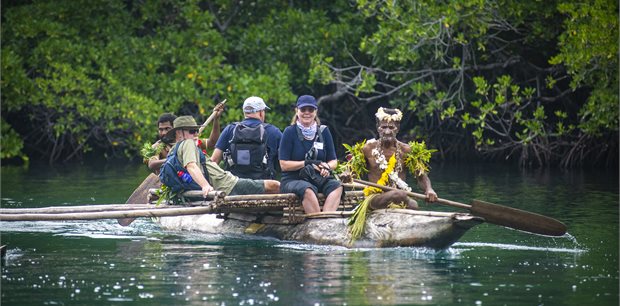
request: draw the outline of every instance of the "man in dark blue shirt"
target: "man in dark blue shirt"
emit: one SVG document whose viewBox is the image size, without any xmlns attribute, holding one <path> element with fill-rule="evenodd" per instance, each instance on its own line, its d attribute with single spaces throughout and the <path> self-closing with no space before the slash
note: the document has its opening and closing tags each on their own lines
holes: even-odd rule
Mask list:
<svg viewBox="0 0 620 306">
<path fill-rule="evenodd" d="M 269 108 L 260 97 L 253 96 L 246 99 L 243 104 L 243 109 L 245 117 L 243 121 L 230 124 L 226 126 L 216 144 L 211 160 L 218 163 L 223 159 L 225 168 L 237 176 L 244 178 L 259 179 L 276 179 L 276 173 L 280 170 L 278 155 L 279 144 L 282 136 L 280 129 L 270 124 L 265 123 L 265 113 Z"/>
</svg>

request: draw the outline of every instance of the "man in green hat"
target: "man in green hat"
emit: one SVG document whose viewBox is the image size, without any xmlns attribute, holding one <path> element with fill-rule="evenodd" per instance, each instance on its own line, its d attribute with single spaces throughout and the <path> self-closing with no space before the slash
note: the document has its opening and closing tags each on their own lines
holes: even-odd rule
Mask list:
<svg viewBox="0 0 620 306">
<path fill-rule="evenodd" d="M 280 184 L 277 180 L 256 180 L 240 178 L 222 169 L 208 158 L 203 158 L 204 163 L 201 163 L 201 154 L 205 154 L 196 145 L 199 127 L 193 117 L 189 116 L 181 116 L 173 121 L 173 129 L 169 131 L 166 137 L 174 136 L 177 143 L 179 143 L 176 156 L 184 169 L 178 169 L 178 170 L 187 172 L 195 183 L 200 186 L 205 198 L 209 192 L 214 190 L 223 191 L 228 195 L 251 194 L 278 193 Z"/>
<path fill-rule="evenodd" d="M 145 162 L 151 171 L 158 176 L 160 168 L 165 161 L 169 151 L 173 148 L 170 142 L 174 143 L 175 140 L 173 135 L 171 140 L 166 138 L 167 133 L 173 128 L 173 122 L 178 117 L 170 113 L 163 113 L 158 120 L 158 139 L 151 147 L 155 153 L 147 159 L 145 156 Z M 221 102 L 214 107 L 213 112 L 215 115 L 213 119 L 213 127 L 209 136 L 207 139 L 199 139 L 197 142 L 198 146 L 204 151 L 214 149 L 217 141 L 220 136 L 220 125 L 219 120 L 224 110 L 224 105 Z"/>
</svg>

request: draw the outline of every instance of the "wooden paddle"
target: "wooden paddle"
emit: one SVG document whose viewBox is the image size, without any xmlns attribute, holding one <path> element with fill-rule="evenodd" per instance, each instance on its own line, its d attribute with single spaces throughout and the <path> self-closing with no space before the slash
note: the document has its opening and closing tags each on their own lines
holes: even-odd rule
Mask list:
<svg viewBox="0 0 620 306">
<path fill-rule="evenodd" d="M 125 204 L 146 204 L 148 201 L 149 190 L 152 188 L 158 188 L 162 186 L 157 175 L 150 173 L 143 181 L 134 191 L 127 200 Z M 136 218 L 121 218 L 117 219 L 118 223 L 122 226 L 127 226 L 131 224 Z"/>
<path fill-rule="evenodd" d="M 150 173 L 143 181 L 134 191 L 131 195 L 126 202 L 126 204 L 143 204 L 147 203 L 147 200 L 149 189 L 154 188 L 159 188 L 161 184 L 157 175 Z M 207 126 L 214 120 L 216 114 L 214 111 L 199 128 L 199 135 L 202 133 L 203 129 Z M 136 218 L 122 218 L 117 220 L 119 224 L 123 226 L 127 226 L 131 224 Z M 222 102 L 218 103 L 218 105 L 223 104 L 228 100 L 224 99 Z"/>
<path fill-rule="evenodd" d="M 200 127 L 199 130 L 198 135 L 201 135 L 205 127 L 209 125 L 214 119 L 216 115 L 216 114 L 215 110 L 206 120 Z M 224 100 L 216 105 L 216 107 L 220 105 L 222 105 L 226 103 L 227 99 L 224 99 Z"/>
<path fill-rule="evenodd" d="M 436 203 L 469 210 L 472 215 L 484 218 L 486 222 L 511 228 L 532 233 L 551 236 L 562 236 L 567 232 L 567 227 L 561 222 L 555 219 L 538 214 L 518 209 L 500 205 L 477 200 L 473 200 L 471 205 L 461 203 L 444 199 L 438 198 Z M 395 188 L 380 185 L 370 182 L 358 179 L 353 179 L 355 182 L 387 191 L 392 190 L 400 190 Z M 411 197 L 423 200 L 426 200 L 426 195 L 404 191 Z"/>
</svg>

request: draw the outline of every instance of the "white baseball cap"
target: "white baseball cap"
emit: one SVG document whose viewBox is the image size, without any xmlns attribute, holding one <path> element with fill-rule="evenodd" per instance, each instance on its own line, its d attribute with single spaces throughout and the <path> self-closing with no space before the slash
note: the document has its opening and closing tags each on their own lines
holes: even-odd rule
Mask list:
<svg viewBox="0 0 620 306">
<path fill-rule="evenodd" d="M 246 113 L 253 113 L 261 111 L 265 109 L 270 109 L 265 103 L 263 99 L 259 97 L 253 96 L 251 96 L 246 99 L 243 104 L 243 111 Z"/>
</svg>

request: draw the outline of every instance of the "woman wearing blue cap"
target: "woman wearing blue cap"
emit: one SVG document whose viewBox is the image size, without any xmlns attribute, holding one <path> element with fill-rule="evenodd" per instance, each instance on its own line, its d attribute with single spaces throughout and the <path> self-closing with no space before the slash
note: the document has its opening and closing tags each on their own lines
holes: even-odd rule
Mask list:
<svg viewBox="0 0 620 306">
<path fill-rule="evenodd" d="M 342 184 L 331 175 L 331 170 L 337 166 L 337 159 L 332 136 L 328 128 L 320 123 L 317 115 L 318 107 L 316 99 L 308 94 L 298 97 L 294 116 L 290 126 L 285 129 L 282 136 L 279 149 L 280 164 L 282 172 L 281 181 L 281 193 L 293 193 L 302 199 L 303 208 L 306 213 L 316 213 L 321 211 L 317 195 L 320 192 L 327 196 L 323 208 L 325 212 L 334 211 L 338 209 L 343 191 Z"/>
</svg>

